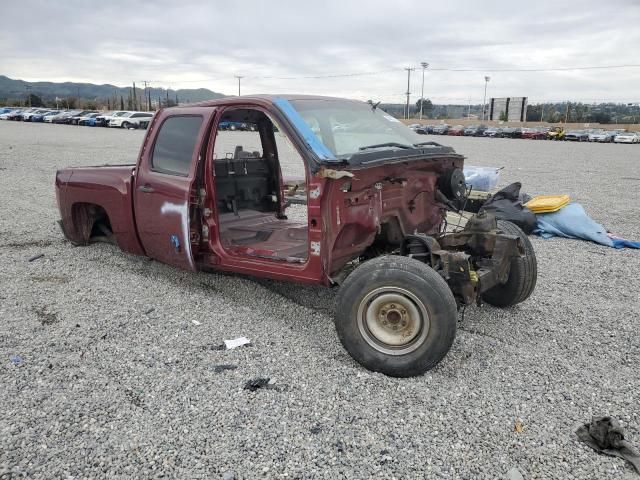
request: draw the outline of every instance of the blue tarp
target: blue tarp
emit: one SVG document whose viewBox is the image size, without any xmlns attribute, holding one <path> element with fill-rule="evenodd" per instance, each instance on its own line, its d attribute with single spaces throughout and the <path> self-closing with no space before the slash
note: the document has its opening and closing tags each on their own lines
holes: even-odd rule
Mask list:
<svg viewBox="0 0 640 480">
<path fill-rule="evenodd" d="M 537 224 L 534 232 L 545 238 L 555 236 L 578 239 L 588 240 L 596 243 L 615 248 L 640 248 L 640 242 L 633 242 L 617 237 L 609 235 L 604 227 L 589 217 L 581 205 L 577 203 L 572 203 L 553 213 L 541 214 L 537 214 Z"/>
</svg>

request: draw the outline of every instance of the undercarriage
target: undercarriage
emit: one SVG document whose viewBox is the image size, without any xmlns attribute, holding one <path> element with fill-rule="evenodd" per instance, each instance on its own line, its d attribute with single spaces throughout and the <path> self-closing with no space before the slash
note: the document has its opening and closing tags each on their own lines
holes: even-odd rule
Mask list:
<svg viewBox="0 0 640 480">
<path fill-rule="evenodd" d="M 511 260 L 524 255 L 524 248 L 520 238 L 515 235 L 510 235 L 498 229 L 498 224 L 495 218 L 490 214 L 481 213 L 473 216 L 461 231 L 441 233 L 435 235 L 415 234 L 407 236 L 402 243 L 400 254 L 423 262 L 438 272 L 447 283 L 459 305 L 481 304 L 482 294 L 508 281 L 510 272 Z"/>
</svg>

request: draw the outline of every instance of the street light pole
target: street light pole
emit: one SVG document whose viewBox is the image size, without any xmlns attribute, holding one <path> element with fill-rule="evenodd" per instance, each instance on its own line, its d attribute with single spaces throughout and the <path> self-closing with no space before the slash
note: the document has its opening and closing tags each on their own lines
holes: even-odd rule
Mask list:
<svg viewBox="0 0 640 480">
<path fill-rule="evenodd" d="M 420 113 L 419 117 L 421 121 L 423 117 L 424 92 L 424 79 L 426 67 L 427 69 L 429 65 L 427 62 L 422 62 L 421 65 L 423 70 L 422 71 L 422 86 L 421 90 L 420 109 Z"/>
<path fill-rule="evenodd" d="M 408 74 L 407 83 L 407 91 L 406 93 L 407 97 L 406 110 L 406 119 L 409 119 L 410 98 L 410 77 L 411 71 L 415 71 L 415 68 L 407 67 L 404 69 L 407 70 Z"/>
<path fill-rule="evenodd" d="M 483 123 L 485 121 L 486 101 L 487 85 L 490 79 L 490 77 L 489 76 L 485 76 L 484 78 L 485 80 L 484 97 L 483 104 L 482 119 Z"/>
<path fill-rule="evenodd" d="M 242 76 L 236 75 L 235 78 L 237 78 L 238 82 L 238 96 L 241 96 L 241 79 L 244 77 Z"/>
</svg>

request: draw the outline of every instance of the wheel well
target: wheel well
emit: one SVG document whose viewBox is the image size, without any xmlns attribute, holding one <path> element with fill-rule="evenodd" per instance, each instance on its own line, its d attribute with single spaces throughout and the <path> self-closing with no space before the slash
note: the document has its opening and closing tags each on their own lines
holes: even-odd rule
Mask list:
<svg viewBox="0 0 640 480">
<path fill-rule="evenodd" d="M 81 243 L 85 245 L 89 244 L 93 239 L 104 238 L 110 238 L 113 234 L 110 220 L 105 209 L 99 205 L 88 203 L 75 203 L 72 208 L 72 214 L 73 224 L 81 239 Z"/>
</svg>

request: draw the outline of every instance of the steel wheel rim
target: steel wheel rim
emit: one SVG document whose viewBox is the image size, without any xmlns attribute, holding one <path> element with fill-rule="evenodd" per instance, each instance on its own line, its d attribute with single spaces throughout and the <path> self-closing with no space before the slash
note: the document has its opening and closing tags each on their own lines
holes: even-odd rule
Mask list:
<svg viewBox="0 0 640 480">
<path fill-rule="evenodd" d="M 357 314 L 358 329 L 366 342 L 373 348 L 382 353 L 390 355 L 404 355 L 414 351 L 422 345 L 427 337 L 430 329 L 430 319 L 429 312 L 425 304 L 412 293 L 404 288 L 388 286 L 376 289 L 365 296 L 360 303 Z"/>
</svg>

